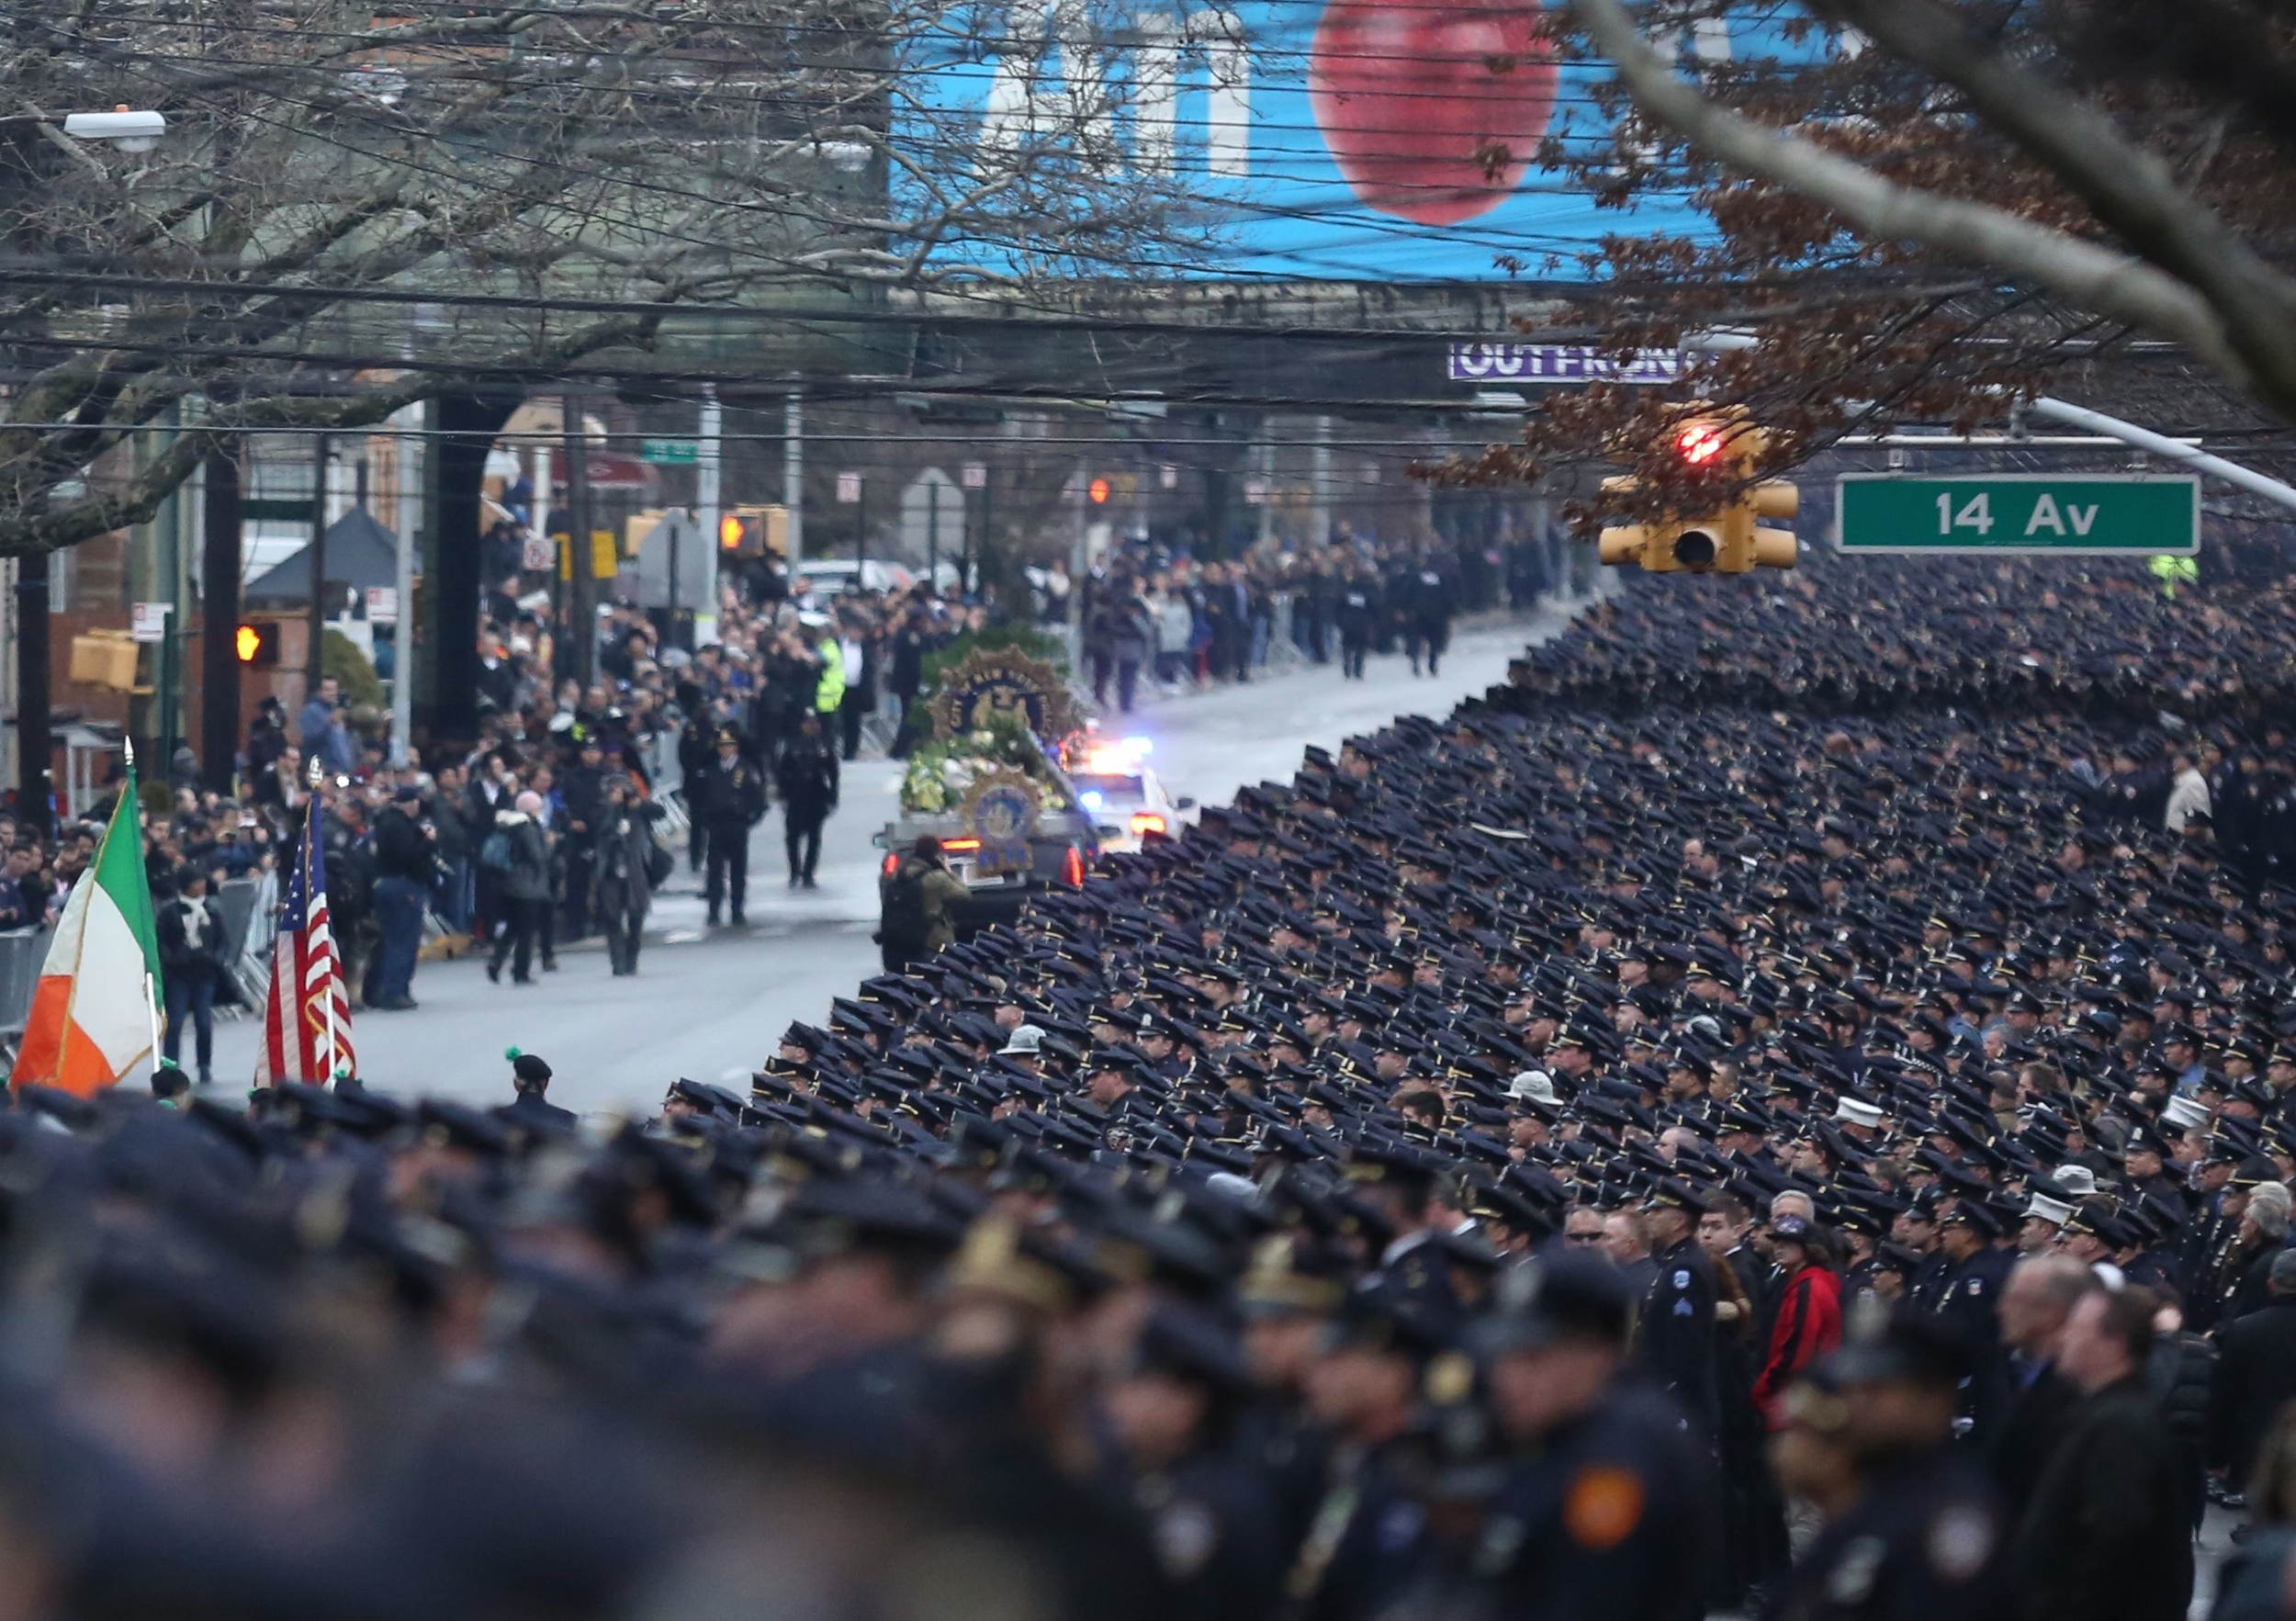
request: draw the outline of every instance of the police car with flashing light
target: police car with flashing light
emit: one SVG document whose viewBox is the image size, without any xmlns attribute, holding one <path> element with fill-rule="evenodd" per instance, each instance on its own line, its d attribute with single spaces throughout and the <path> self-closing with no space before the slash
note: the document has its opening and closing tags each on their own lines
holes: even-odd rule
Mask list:
<svg viewBox="0 0 2296 1621">
<path fill-rule="evenodd" d="M 1177 836 L 1186 813 L 1196 808 L 1193 798 L 1172 796 L 1156 772 L 1145 762 L 1154 747 L 1147 737 L 1092 741 L 1072 762 L 1067 774 L 1076 792 L 1078 807 L 1094 821 L 1101 851 L 1136 851 L 1150 834 Z"/>
</svg>

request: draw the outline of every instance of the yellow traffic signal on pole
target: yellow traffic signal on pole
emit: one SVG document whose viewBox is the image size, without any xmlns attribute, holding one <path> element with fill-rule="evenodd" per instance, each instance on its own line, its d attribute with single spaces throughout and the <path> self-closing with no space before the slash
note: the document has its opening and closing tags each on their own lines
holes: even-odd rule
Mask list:
<svg viewBox="0 0 2296 1621">
<path fill-rule="evenodd" d="M 1710 515 L 1650 523 L 1605 527 L 1599 536 L 1600 561 L 1612 566 L 1638 564 L 1647 571 L 1747 572 L 1760 567 L 1791 568 L 1797 561 L 1798 545 L 1791 531 L 1765 526 L 1761 519 L 1794 517 L 1798 510 L 1798 488 L 1787 480 L 1765 480 L 1747 486 L 1733 502 Z M 1745 422 L 1743 407 L 1700 411 L 1678 420 L 1670 430 L 1671 456 L 1690 469 L 1728 467 L 1749 474 L 1767 445 L 1764 431 Z M 1629 493 L 1642 487 L 1639 478 L 1615 478 L 1602 482 L 1606 493 Z"/>
</svg>

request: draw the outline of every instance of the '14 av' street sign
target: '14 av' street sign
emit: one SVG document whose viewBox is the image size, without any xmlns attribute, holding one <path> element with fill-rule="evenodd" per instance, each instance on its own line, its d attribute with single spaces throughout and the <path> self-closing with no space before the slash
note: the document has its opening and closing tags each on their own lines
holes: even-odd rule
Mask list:
<svg viewBox="0 0 2296 1621">
<path fill-rule="evenodd" d="M 2199 550 L 2200 512 L 2199 480 L 2191 477 L 2017 475 L 1956 478 L 1853 473 L 1838 478 L 1837 540 L 1842 552 L 1913 553 L 2192 554 Z"/>
</svg>

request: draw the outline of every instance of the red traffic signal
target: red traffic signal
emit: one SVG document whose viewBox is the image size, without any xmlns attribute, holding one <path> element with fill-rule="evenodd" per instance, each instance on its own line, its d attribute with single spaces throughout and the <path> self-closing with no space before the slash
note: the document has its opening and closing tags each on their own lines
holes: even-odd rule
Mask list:
<svg viewBox="0 0 2296 1621">
<path fill-rule="evenodd" d="M 1693 467 L 1702 467 L 1715 462 L 1728 452 L 1730 434 L 1724 423 L 1702 419 L 1687 423 L 1678 431 L 1675 442 L 1676 453 L 1683 461 Z"/>
<path fill-rule="evenodd" d="M 1105 478 L 1095 478 L 1088 483 L 1087 491 L 1090 501 L 1096 505 L 1104 504 L 1109 501 L 1111 491 L 1110 481 Z"/>
</svg>

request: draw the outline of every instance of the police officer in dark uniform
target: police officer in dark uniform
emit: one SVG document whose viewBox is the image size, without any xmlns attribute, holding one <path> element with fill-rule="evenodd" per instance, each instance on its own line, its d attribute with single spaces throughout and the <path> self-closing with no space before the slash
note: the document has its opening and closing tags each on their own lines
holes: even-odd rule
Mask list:
<svg viewBox="0 0 2296 1621">
<path fill-rule="evenodd" d="M 546 1094 L 553 1075 L 552 1067 L 538 1055 L 512 1048 L 509 1054 L 513 1067 L 514 1100 L 496 1111 L 498 1118 L 542 1134 L 554 1136 L 574 1131 L 580 1123 L 576 1112 L 547 1102 Z"/>
<path fill-rule="evenodd" d="M 1941 1250 L 1950 1257 L 1944 1285 L 1933 1310 L 1968 1350 L 1969 1372 L 1964 1405 L 1971 1428 L 1981 1441 L 1989 1442 L 2005 1409 L 2008 1392 L 2006 1363 L 2000 1336 L 1998 1305 L 2015 1256 L 1997 1246 L 2005 1224 L 1990 1205 L 1973 1197 L 1958 1199 L 1941 1222 Z"/>
<path fill-rule="evenodd" d="M 1378 636 L 1381 609 L 1379 583 L 1352 560 L 1338 582 L 1335 593 L 1335 614 L 1341 636 L 1344 680 L 1364 680 L 1366 658 Z"/>
<path fill-rule="evenodd" d="M 1716 1551 L 1715 1493 L 1704 1446 L 1686 1430 L 1683 1413 L 1671 1400 L 1624 1377 L 1633 1303 L 1621 1275 L 1599 1260 L 1564 1251 L 1520 1265 L 1499 1281 L 1496 1310 L 1476 1325 L 1470 1338 L 1487 1382 L 1492 1419 L 1512 1453 L 1505 1475 L 1492 1495 L 1464 1574 L 1484 1614 L 1522 1621 L 1695 1621 L 1705 1614 L 1705 1575 Z"/>
<path fill-rule="evenodd" d="M 1908 1299 L 1927 1309 L 1934 1310 L 1941 1300 L 1952 1273 L 1953 1258 L 1941 1244 L 1938 1212 L 1941 1201 L 1932 1189 L 1916 1197 L 1904 1214 L 1904 1237 L 1919 1260 L 1908 1284 Z"/>
<path fill-rule="evenodd" d="M 1456 612 L 1458 591 L 1447 565 L 1430 548 L 1424 548 L 1403 576 L 1402 603 L 1407 650 L 1413 676 L 1419 675 L 1423 653 L 1429 675 L 1438 675 L 1441 657 L 1447 650 L 1452 615 Z"/>
<path fill-rule="evenodd" d="M 1975 1367 L 1953 1322 L 1902 1306 L 1885 1324 L 1867 1324 L 1787 1395 L 1788 1425 L 1775 1449 L 1787 1490 L 1825 1511 L 1828 1521 L 1765 1612 L 1767 1621 L 1997 1621 L 2009 1613 L 2002 1555 L 2008 1537 L 2007 1512 L 1973 1451 L 1952 1441 L 1960 1386 Z"/>
<path fill-rule="evenodd" d="M 746 925 L 745 906 L 749 831 L 764 816 L 766 802 L 764 780 L 759 769 L 742 756 L 740 734 L 726 726 L 715 737 L 715 758 L 687 788 L 695 825 L 704 829 L 707 843 L 705 893 L 708 924 L 719 924 L 721 903 L 729 902 L 731 922 L 737 927 Z"/>
<path fill-rule="evenodd" d="M 1653 1273 L 1638 1330 L 1637 1363 L 1652 1379 L 1667 1390 L 1709 1439 L 1719 1431 L 1720 1413 L 1716 1383 L 1717 1345 L 1715 1311 L 1718 1290 L 1711 1261 L 1696 1241 L 1696 1228 L 1705 1205 L 1702 1197 L 1683 1181 L 1660 1178 L 1644 1205 L 1643 1219 L 1649 1234 Z"/>
<path fill-rule="evenodd" d="M 1153 1313 L 1140 1331 L 1131 1363 L 1103 1391 L 1102 1403 L 1127 1455 L 1132 1498 L 1146 1525 L 1149 1540 L 1180 1611 L 1212 1621 L 1265 1621 L 1276 1598 L 1286 1551 L 1277 1542 L 1278 1510 L 1268 1481 L 1251 1460 L 1232 1450 L 1237 1413 L 1252 1393 L 1252 1378 L 1231 1333 L 1217 1317 L 1200 1311 L 1169 1304 Z"/>
<path fill-rule="evenodd" d="M 1426 1309 L 1384 1281 L 1371 1281 L 1349 1293 L 1333 1324 L 1332 1345 L 1309 1371 L 1305 1383 L 1309 1411 L 1331 1434 L 1323 1477 L 1304 1539 L 1291 1554 L 1281 1585 L 1278 1615 L 1284 1621 L 1357 1621 L 1378 1615 L 1419 1578 L 1425 1558 L 1424 1512 L 1405 1489 L 1402 1460 L 1419 1414 L 1419 1387 L 1430 1360 L 1447 1348 L 1444 1329 Z"/>
</svg>

